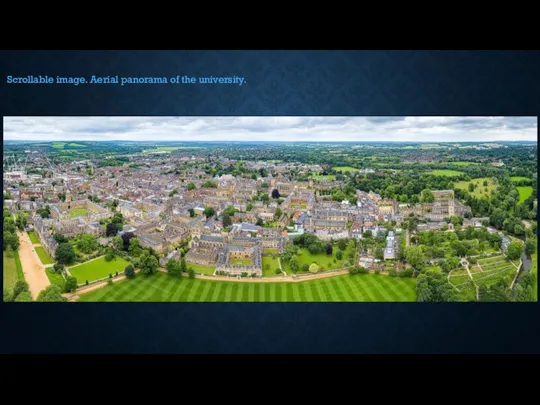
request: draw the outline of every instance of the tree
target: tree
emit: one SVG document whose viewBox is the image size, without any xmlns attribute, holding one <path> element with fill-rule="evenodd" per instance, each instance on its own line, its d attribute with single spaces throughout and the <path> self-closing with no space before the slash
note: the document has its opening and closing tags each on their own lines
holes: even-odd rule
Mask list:
<svg viewBox="0 0 540 405">
<path fill-rule="evenodd" d="M 190 268 L 188 271 L 188 275 L 190 279 L 194 279 L 195 277 L 195 272 L 194 270 Z"/>
<path fill-rule="evenodd" d="M 536 240 L 533 238 L 528 238 L 525 244 L 525 253 L 528 258 L 530 258 L 532 254 L 534 254 L 536 251 Z"/>
<path fill-rule="evenodd" d="M 63 235 L 59 233 L 55 233 L 53 236 L 53 237 L 57 243 L 63 243 L 68 242 L 67 238 Z"/>
<path fill-rule="evenodd" d="M 316 263 L 312 263 L 309 267 L 309 272 L 313 273 L 317 273 L 319 271 L 319 267 Z"/>
<path fill-rule="evenodd" d="M 72 276 L 70 276 L 66 278 L 66 281 L 64 285 L 64 290 L 67 292 L 73 292 L 77 290 L 78 284 L 77 278 Z"/>
<path fill-rule="evenodd" d="M 115 256 L 114 250 L 112 248 L 108 248 L 106 253 L 105 256 L 105 261 L 109 262 L 113 260 L 114 260 Z"/>
<path fill-rule="evenodd" d="M 404 253 L 405 258 L 408 263 L 415 268 L 418 269 L 423 265 L 423 255 L 422 250 L 420 247 L 416 246 L 412 246 L 405 248 Z"/>
<path fill-rule="evenodd" d="M 37 300 L 39 302 L 65 302 L 68 300 L 62 294 L 62 290 L 60 286 L 55 284 L 51 284 L 39 293 Z"/>
<path fill-rule="evenodd" d="M 246 206 L 246 211 L 248 211 L 248 212 L 252 210 L 254 206 L 252 205 L 254 204 L 248 203 Z"/>
<path fill-rule="evenodd" d="M 158 271 L 159 263 L 155 256 L 151 255 L 150 254 L 147 250 L 144 250 L 140 258 L 140 262 L 139 266 L 142 273 L 145 274 L 153 274 L 157 272 Z"/>
<path fill-rule="evenodd" d="M 205 207 L 203 214 L 208 218 L 212 217 L 215 213 L 215 211 L 213 207 Z"/>
<path fill-rule="evenodd" d="M 232 221 L 230 216 L 226 213 L 224 213 L 222 217 L 223 228 L 224 227 L 226 228 L 231 226 L 232 225 Z"/>
<path fill-rule="evenodd" d="M 20 244 L 18 236 L 13 232 L 4 232 L 3 239 L 3 250 L 5 251 L 9 246 L 14 251 L 18 251 Z"/>
<path fill-rule="evenodd" d="M 511 260 L 516 260 L 520 258 L 523 252 L 523 243 L 520 241 L 516 240 L 508 244 L 507 251 L 507 257 Z"/>
<path fill-rule="evenodd" d="M 342 260 L 343 256 L 343 251 L 341 250 L 337 250 L 335 255 L 337 260 Z"/>
<path fill-rule="evenodd" d="M 129 244 L 128 252 L 134 256 L 138 256 L 139 251 L 138 253 L 139 243 L 138 238 L 135 237 L 130 239 Z"/>
<path fill-rule="evenodd" d="M 346 239 L 340 239 L 338 242 L 338 246 L 341 251 L 343 251 L 345 250 L 347 246 L 347 242 Z"/>
<path fill-rule="evenodd" d="M 331 244 L 327 244 L 326 247 L 326 254 L 330 256 L 331 254 L 332 256 L 333 248 Z"/>
<path fill-rule="evenodd" d="M 86 233 L 79 236 L 77 243 L 77 247 L 80 251 L 84 253 L 89 254 L 98 249 L 98 243 L 96 237 L 90 234 Z"/>
<path fill-rule="evenodd" d="M 280 216 L 281 218 L 282 213 L 281 209 L 278 207 L 277 207 L 274 212 L 274 219 L 275 221 L 279 220 Z"/>
<path fill-rule="evenodd" d="M 278 199 L 280 198 L 280 194 L 278 189 L 273 189 L 271 195 L 273 199 Z"/>
<path fill-rule="evenodd" d="M 424 189 L 421 194 L 421 196 L 420 201 L 423 203 L 433 203 L 434 201 L 434 197 L 432 193 L 429 189 Z"/>
<path fill-rule="evenodd" d="M 124 247 L 124 243 L 122 237 L 118 236 L 114 236 L 112 240 L 112 245 L 115 250 L 119 252 L 120 251 L 122 251 Z"/>
<path fill-rule="evenodd" d="M 383 260 L 384 258 L 384 252 L 382 248 L 380 247 L 379 247 L 375 249 L 375 258 L 379 260 Z"/>
<path fill-rule="evenodd" d="M 264 224 L 263 220 L 261 219 L 263 218 L 258 218 L 256 222 L 256 225 L 259 226 L 263 226 Z"/>
<path fill-rule="evenodd" d="M 55 251 L 55 257 L 57 262 L 61 264 L 68 264 L 72 263 L 75 259 L 75 253 L 73 248 L 71 244 L 66 242 L 58 245 Z"/>
<path fill-rule="evenodd" d="M 22 280 L 18 280 L 13 287 L 12 298 L 15 301 L 18 296 L 18 295 L 24 292 L 29 292 L 29 286 L 27 282 Z"/>
<path fill-rule="evenodd" d="M 187 186 L 187 190 L 190 191 L 195 189 L 196 187 L 194 183 L 190 182 Z"/>
<path fill-rule="evenodd" d="M 167 262 L 166 267 L 166 268 L 169 274 L 174 275 L 178 275 L 180 272 L 180 264 L 177 260 L 173 259 L 171 259 Z"/>
<path fill-rule="evenodd" d="M 113 237 L 117 235 L 118 231 L 118 227 L 116 223 L 111 223 L 113 222 L 106 224 L 106 236 L 108 237 L 113 236 Z"/>
<path fill-rule="evenodd" d="M 186 262 L 185 257 L 182 257 L 180 263 L 180 270 L 183 274 L 184 273 L 187 271 L 187 266 Z"/>
<path fill-rule="evenodd" d="M 33 300 L 31 294 L 27 291 L 23 291 L 16 297 L 15 302 L 32 302 Z"/>
<path fill-rule="evenodd" d="M 267 203 L 269 201 L 269 197 L 267 193 L 263 193 L 262 195 L 261 193 L 260 199 L 262 202 Z"/>
<path fill-rule="evenodd" d="M 130 264 L 125 267 L 124 273 L 127 279 L 133 279 L 135 276 L 136 274 L 133 265 Z"/>
<path fill-rule="evenodd" d="M 299 264 L 298 257 L 295 255 L 293 255 L 290 260 L 289 262 L 289 266 L 294 273 L 296 273 L 297 272 L 299 268 Z"/>
</svg>

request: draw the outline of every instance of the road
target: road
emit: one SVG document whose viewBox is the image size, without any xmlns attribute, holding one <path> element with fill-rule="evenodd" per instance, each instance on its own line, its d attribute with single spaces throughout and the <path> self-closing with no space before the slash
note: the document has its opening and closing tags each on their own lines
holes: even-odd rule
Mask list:
<svg viewBox="0 0 540 405">
<path fill-rule="evenodd" d="M 24 277 L 28 284 L 32 298 L 35 300 L 41 291 L 51 284 L 45 272 L 45 268 L 39 259 L 27 234 L 24 232 L 17 231 L 20 243 L 19 253 Z"/>
</svg>

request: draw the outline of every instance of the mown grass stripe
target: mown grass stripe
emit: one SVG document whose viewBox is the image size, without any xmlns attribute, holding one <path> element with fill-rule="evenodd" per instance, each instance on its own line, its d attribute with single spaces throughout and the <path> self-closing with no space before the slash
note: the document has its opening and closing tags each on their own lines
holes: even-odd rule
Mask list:
<svg viewBox="0 0 540 405">
<path fill-rule="evenodd" d="M 248 298 L 249 302 L 254 302 L 255 300 L 255 287 L 253 283 L 249 283 L 249 290 Z"/>
<path fill-rule="evenodd" d="M 324 292 L 324 294 L 326 301 L 333 302 L 336 300 L 334 294 L 334 293 L 329 287 L 327 281 L 327 279 L 321 279 L 320 281 L 320 285 L 322 289 Z"/>
<path fill-rule="evenodd" d="M 320 280 L 316 280 L 316 281 L 314 284 L 319 297 L 319 300 L 322 302 L 327 302 L 328 300 L 328 298 L 325 291 L 322 287 L 320 283 Z"/>
<path fill-rule="evenodd" d="M 375 295 L 368 285 L 364 282 L 363 275 L 356 275 L 351 277 L 351 280 L 359 293 L 360 300 L 366 300 L 370 302 L 374 302 L 378 300 Z"/>
<path fill-rule="evenodd" d="M 342 284 L 344 292 L 345 300 L 347 301 L 354 302 L 357 300 L 356 295 L 350 283 L 350 276 L 346 277 L 344 277 L 341 286 Z"/>
<path fill-rule="evenodd" d="M 345 298 L 345 289 L 342 285 L 338 285 L 338 283 L 331 277 L 327 279 L 330 290 L 334 292 L 337 299 L 334 301 L 340 302 L 344 302 L 349 300 Z"/>
<path fill-rule="evenodd" d="M 212 296 L 210 300 L 212 302 L 218 302 L 218 298 L 222 288 L 222 285 L 225 283 L 223 282 L 217 282 L 214 284 L 215 288 L 213 291 Z"/>
<path fill-rule="evenodd" d="M 387 300 L 387 296 L 383 293 L 383 291 L 379 289 L 377 285 L 374 283 L 372 278 L 368 276 L 362 276 L 363 280 L 363 282 L 364 280 L 367 287 L 367 289 L 371 291 L 375 297 L 376 302 L 383 302 Z"/>
<path fill-rule="evenodd" d="M 262 292 L 263 291 L 265 287 L 264 287 L 263 283 L 258 283 L 253 286 L 255 287 L 254 294 L 254 301 L 257 302 L 261 302 L 261 298 Z"/>
<path fill-rule="evenodd" d="M 205 283 L 204 284 L 205 288 L 201 294 L 201 300 L 202 302 L 206 302 L 209 301 L 210 293 L 213 284 L 209 282 Z"/>
<path fill-rule="evenodd" d="M 390 282 L 389 277 L 390 276 L 386 276 L 378 275 L 380 283 L 385 292 L 390 297 L 390 301 L 397 301 L 401 300 L 402 296 L 394 287 L 392 282 Z"/>
</svg>

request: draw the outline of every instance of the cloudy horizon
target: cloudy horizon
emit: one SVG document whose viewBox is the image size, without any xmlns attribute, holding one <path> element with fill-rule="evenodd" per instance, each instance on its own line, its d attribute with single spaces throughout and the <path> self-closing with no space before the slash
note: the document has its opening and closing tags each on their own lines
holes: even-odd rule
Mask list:
<svg viewBox="0 0 540 405">
<path fill-rule="evenodd" d="M 36 141 L 215 141 L 336 142 L 468 142 L 507 141 L 537 141 L 537 117 L 526 117 L 3 117 L 4 140 Z"/>
</svg>

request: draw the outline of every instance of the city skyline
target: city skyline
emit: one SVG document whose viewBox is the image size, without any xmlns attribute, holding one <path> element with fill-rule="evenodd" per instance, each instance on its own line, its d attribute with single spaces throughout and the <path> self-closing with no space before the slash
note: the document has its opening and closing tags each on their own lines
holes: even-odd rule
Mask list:
<svg viewBox="0 0 540 405">
<path fill-rule="evenodd" d="M 452 142 L 537 141 L 537 117 L 4 117 L 4 141 L 122 141 L 233 142 L 391 142 Z"/>
</svg>

